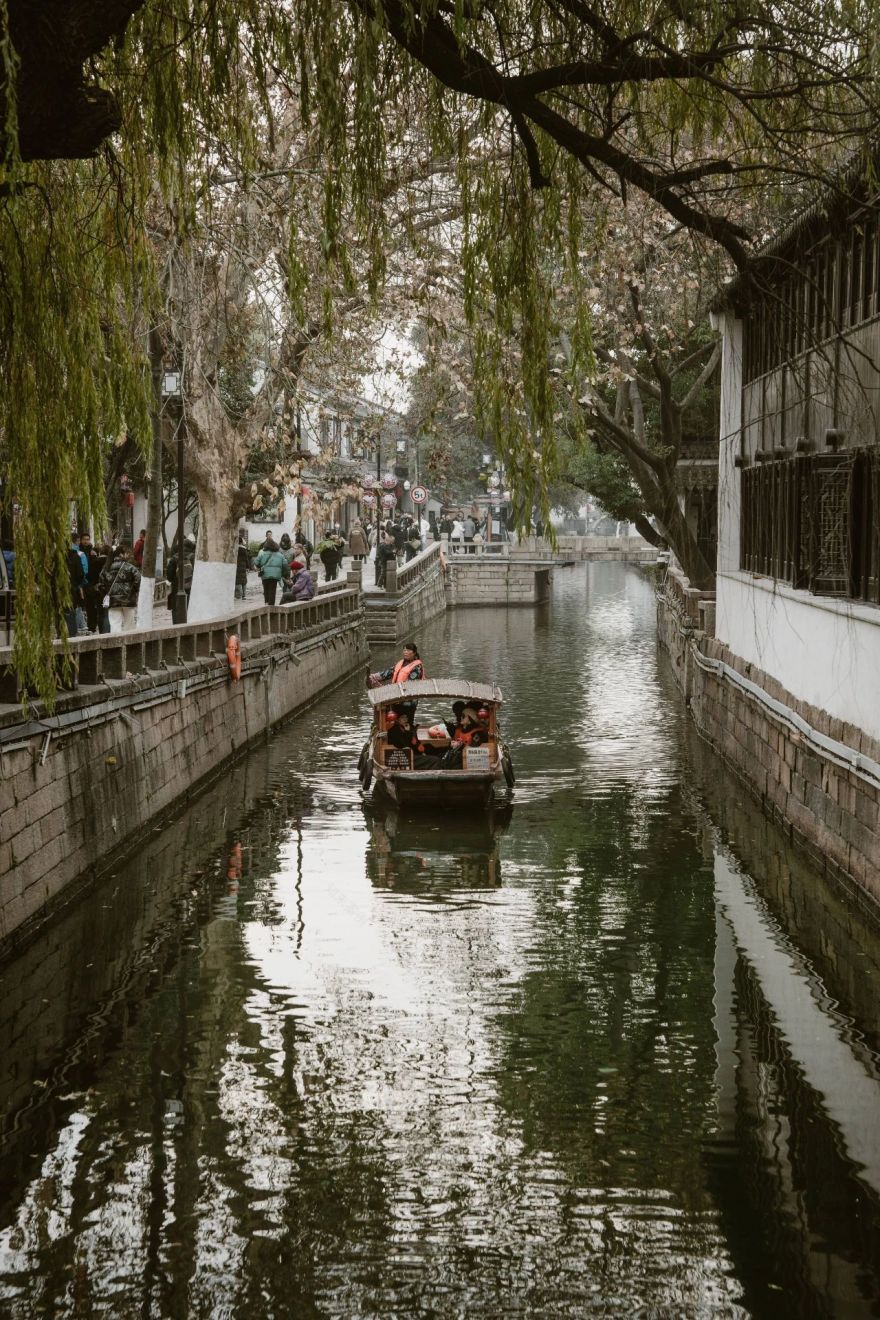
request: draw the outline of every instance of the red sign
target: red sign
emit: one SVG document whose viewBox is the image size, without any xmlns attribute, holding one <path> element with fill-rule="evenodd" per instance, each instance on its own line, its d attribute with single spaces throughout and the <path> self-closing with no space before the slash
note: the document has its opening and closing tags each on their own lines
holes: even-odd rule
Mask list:
<svg viewBox="0 0 880 1320">
<path fill-rule="evenodd" d="M 425 487 L 421 485 L 415 485 L 410 492 L 410 497 L 413 503 L 420 505 L 426 503 L 429 497 L 429 493 Z"/>
</svg>

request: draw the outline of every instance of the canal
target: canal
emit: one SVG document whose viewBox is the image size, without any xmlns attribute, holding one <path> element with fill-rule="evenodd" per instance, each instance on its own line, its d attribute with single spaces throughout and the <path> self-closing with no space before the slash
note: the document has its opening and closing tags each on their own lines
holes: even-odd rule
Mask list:
<svg viewBox="0 0 880 1320">
<path fill-rule="evenodd" d="M 610 563 L 559 571 L 551 603 L 537 611 L 459 611 L 425 628 L 419 638 L 429 672 L 496 680 L 519 778 L 511 819 L 396 821 L 371 816 L 360 800 L 354 763 L 370 720 L 361 675 L 276 734 L 174 818 L 0 971 L 3 1126 L 0 1142 L 0 1315 L 12 1317 L 255 1317 L 880 1316 L 880 938 L 875 920 L 807 867 L 694 734 L 655 641 L 652 585 L 638 570 Z"/>
</svg>

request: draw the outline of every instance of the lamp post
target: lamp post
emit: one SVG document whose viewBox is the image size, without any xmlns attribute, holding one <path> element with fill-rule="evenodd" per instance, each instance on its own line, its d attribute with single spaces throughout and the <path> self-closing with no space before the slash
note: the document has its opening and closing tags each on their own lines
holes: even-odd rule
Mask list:
<svg viewBox="0 0 880 1320">
<path fill-rule="evenodd" d="M 182 416 L 177 417 L 177 495 L 178 499 L 177 540 L 177 589 L 172 605 L 172 620 L 175 625 L 187 623 L 187 602 L 185 584 L 185 490 L 184 467 L 184 444 L 182 422 Z M 163 372 L 162 390 L 163 400 L 181 402 L 181 376 L 179 370 L 168 369 Z"/>
</svg>

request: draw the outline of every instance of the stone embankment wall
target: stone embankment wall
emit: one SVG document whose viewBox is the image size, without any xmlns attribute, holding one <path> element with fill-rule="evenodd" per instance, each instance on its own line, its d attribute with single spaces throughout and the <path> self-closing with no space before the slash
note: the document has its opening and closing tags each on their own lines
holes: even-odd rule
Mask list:
<svg viewBox="0 0 880 1320">
<path fill-rule="evenodd" d="M 76 881 L 106 867 L 176 801 L 221 771 L 230 758 L 296 710 L 312 702 L 368 660 L 358 591 L 340 590 L 307 604 L 251 611 L 225 624 L 222 620 L 114 638 L 86 639 L 72 648 L 90 681 L 61 696 L 51 717 L 37 715 L 24 723 L 17 707 L 0 708 L 0 948 L 22 934 L 77 888 Z M 227 632 L 238 631 L 242 639 L 242 677 L 232 681 L 225 652 Z"/>
<path fill-rule="evenodd" d="M 706 594 L 690 590 L 672 570 L 658 598 L 658 635 L 671 660 L 673 672 L 700 732 L 751 788 L 769 814 L 779 821 L 822 870 L 853 883 L 880 903 L 880 741 L 800 700 L 770 676 L 743 661 L 712 636 L 714 607 Z"/>
<path fill-rule="evenodd" d="M 549 598 L 552 573 L 550 564 L 540 564 L 521 559 L 487 555 L 453 555 L 449 557 L 447 568 L 447 597 L 450 607 L 499 605 L 508 606 L 526 605 L 533 606 Z"/>
</svg>

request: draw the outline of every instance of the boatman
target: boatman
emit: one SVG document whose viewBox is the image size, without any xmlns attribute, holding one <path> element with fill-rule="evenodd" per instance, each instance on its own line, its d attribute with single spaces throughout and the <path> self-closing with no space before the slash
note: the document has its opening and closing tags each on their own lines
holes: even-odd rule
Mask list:
<svg viewBox="0 0 880 1320">
<path fill-rule="evenodd" d="M 425 676 L 423 663 L 420 657 L 418 648 L 414 642 L 408 642 L 404 645 L 402 658 L 394 666 L 372 674 L 368 675 L 368 687 L 377 687 L 389 682 L 398 683 L 423 680 Z"/>
</svg>

